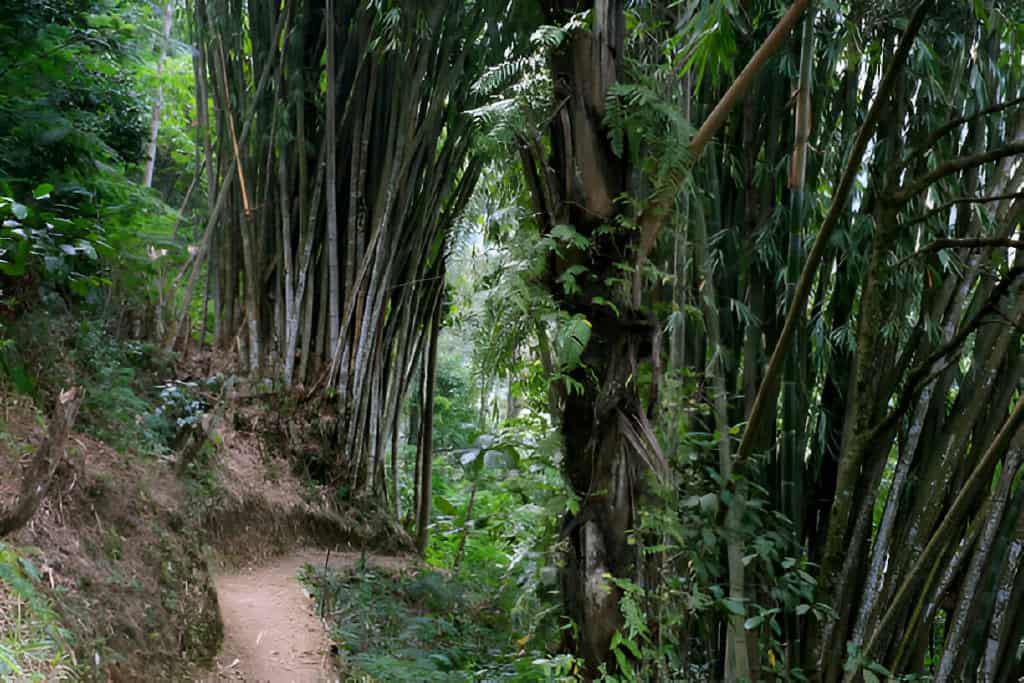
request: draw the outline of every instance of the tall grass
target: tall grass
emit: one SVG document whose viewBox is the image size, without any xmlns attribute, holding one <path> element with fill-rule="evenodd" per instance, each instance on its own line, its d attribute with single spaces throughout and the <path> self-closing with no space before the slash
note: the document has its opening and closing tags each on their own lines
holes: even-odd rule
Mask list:
<svg viewBox="0 0 1024 683">
<path fill-rule="evenodd" d="M 50 601 L 41 590 L 41 577 L 31 560 L 23 556 L 10 546 L 0 542 L 0 680 L 46 681 L 76 680 L 77 663 L 58 615 L 53 611 Z"/>
</svg>

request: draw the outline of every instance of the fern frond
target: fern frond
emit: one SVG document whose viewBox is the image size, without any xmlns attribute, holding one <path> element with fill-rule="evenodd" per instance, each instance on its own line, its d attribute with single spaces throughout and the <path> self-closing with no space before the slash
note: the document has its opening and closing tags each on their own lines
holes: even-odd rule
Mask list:
<svg viewBox="0 0 1024 683">
<path fill-rule="evenodd" d="M 529 64 L 527 58 L 521 57 L 516 59 L 489 67 L 473 85 L 471 90 L 474 95 L 491 96 L 511 85 L 513 81 L 522 77 Z"/>
</svg>

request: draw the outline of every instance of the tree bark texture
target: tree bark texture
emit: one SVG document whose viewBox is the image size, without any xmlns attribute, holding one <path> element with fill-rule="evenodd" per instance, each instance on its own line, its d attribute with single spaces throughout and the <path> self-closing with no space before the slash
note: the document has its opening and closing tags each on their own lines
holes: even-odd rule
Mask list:
<svg viewBox="0 0 1024 683">
<path fill-rule="evenodd" d="M 571 645 L 585 660 L 591 676 L 602 663 L 611 664 L 610 641 L 622 622 L 619 591 L 605 576 L 633 579 L 641 569 L 636 545 L 629 544 L 627 534 L 637 523 L 636 509 L 646 471 L 665 472 L 664 461 L 633 381 L 641 352 L 650 348 L 651 324 L 624 301 L 623 319 L 593 301 L 594 296 L 616 297 L 599 283 L 616 272 L 614 253 L 623 253 L 626 237 L 601 231 L 625 213 L 616 200 L 627 188 L 629 165 L 613 153 L 603 118 L 608 90 L 621 77 L 625 30 L 624 1 L 614 0 L 593 3 L 591 32 L 574 32 L 550 59 L 556 102 L 565 102 L 550 125 L 551 155 L 547 160 L 536 157 L 536 150 L 522 150 L 525 162 L 547 185 L 534 203 L 549 208 L 543 222 L 549 226 L 568 224 L 594 244 L 597 257 L 586 265 L 594 271 L 579 295 L 567 296 L 556 283 L 562 270 L 588 260 L 578 251 L 549 257 L 549 287 L 564 312 L 587 319 L 591 334 L 572 376 L 583 389 L 564 392 L 561 420 L 567 480 L 580 500 L 579 512 L 565 515 L 560 528 L 568 548 L 561 583 L 564 605 L 576 628 Z M 563 24 L 576 4 L 548 2 L 545 8 L 551 23 Z"/>
</svg>

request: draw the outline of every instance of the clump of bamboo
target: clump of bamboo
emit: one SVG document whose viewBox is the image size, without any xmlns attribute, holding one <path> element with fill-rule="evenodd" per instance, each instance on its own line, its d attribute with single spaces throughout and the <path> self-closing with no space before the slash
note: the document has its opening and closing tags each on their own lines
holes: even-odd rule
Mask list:
<svg viewBox="0 0 1024 683">
<path fill-rule="evenodd" d="M 421 6 L 347 0 L 285 0 L 281 3 L 233 0 L 196 0 L 199 96 L 212 102 L 207 168 L 212 169 L 210 217 L 181 298 L 186 307 L 171 343 L 180 343 L 189 330 L 187 308 L 205 262 L 219 346 L 238 348 L 240 365 L 251 374 L 273 378 L 306 394 L 337 401 L 337 456 L 331 477 L 356 493 L 383 494 L 385 458 L 418 357 L 424 352 L 444 285 L 443 270 L 449 233 L 474 188 L 482 163 L 473 156 L 473 124 L 464 113 L 473 103 L 470 87 L 502 40 L 483 23 L 487 3 L 449 7 L 442 3 Z"/>
</svg>

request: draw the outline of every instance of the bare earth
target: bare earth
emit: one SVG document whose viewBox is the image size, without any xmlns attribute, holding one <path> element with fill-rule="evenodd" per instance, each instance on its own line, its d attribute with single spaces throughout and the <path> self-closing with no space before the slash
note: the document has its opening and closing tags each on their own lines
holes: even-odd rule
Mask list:
<svg viewBox="0 0 1024 683">
<path fill-rule="evenodd" d="M 205 681 L 243 680 L 248 682 L 301 683 L 337 680 L 324 627 L 314 613 L 314 606 L 297 578 L 298 570 L 307 563 L 322 567 L 326 551 L 307 549 L 293 552 L 259 567 L 249 568 L 215 577 L 215 585 L 224 626 L 224 640 L 215 671 L 209 673 Z M 358 553 L 331 553 L 330 567 L 339 568 L 352 566 L 361 558 Z M 397 571 L 409 564 L 405 558 L 371 557 L 369 563 Z"/>
</svg>

